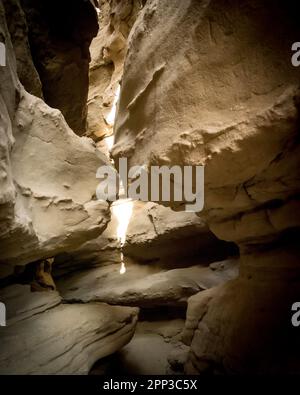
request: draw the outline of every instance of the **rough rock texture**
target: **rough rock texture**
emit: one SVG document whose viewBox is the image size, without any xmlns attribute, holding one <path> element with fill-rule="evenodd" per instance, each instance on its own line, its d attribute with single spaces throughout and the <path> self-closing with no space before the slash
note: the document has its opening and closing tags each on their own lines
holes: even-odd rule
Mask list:
<svg viewBox="0 0 300 395">
<path fill-rule="evenodd" d="M 68 124 L 77 134 L 82 135 L 86 130 L 87 106 L 88 85 L 89 81 L 88 73 L 90 57 L 89 46 L 92 39 L 96 35 L 98 30 L 97 13 L 91 1 L 73 0 L 71 7 L 68 1 L 54 0 L 21 0 L 22 5 L 28 25 L 30 46 L 34 63 L 39 74 L 42 85 L 43 95 L 46 103 L 52 107 L 57 108 L 62 112 Z"/>
<path fill-rule="evenodd" d="M 117 237 L 116 231 L 117 227 L 117 218 L 111 213 L 110 220 L 106 228 L 100 236 L 96 238 L 92 238 L 77 248 L 69 252 L 66 252 L 59 254 L 55 257 L 54 270 L 56 276 L 59 276 L 70 273 L 75 270 L 87 269 L 93 266 L 98 266 L 102 265 L 106 266 L 111 264 L 120 263 L 121 259 L 120 250 L 120 243 Z"/>
<path fill-rule="evenodd" d="M 209 266 L 194 266 L 183 268 L 167 270 L 159 266 L 155 266 L 143 265 L 126 262 L 127 270 L 125 274 L 120 275 L 118 265 L 113 265 L 91 269 L 74 273 L 56 281 L 57 288 L 60 292 L 64 300 L 71 302 L 85 302 L 98 301 L 112 304 L 129 305 L 150 308 L 165 306 L 185 306 L 189 296 L 206 289 L 213 287 L 236 277 L 238 273 L 238 269 L 237 260 L 227 260 L 229 261 L 216 262 Z"/>
<path fill-rule="evenodd" d="M 0 374 L 87 374 L 92 366 L 97 360 L 115 352 L 129 341 L 133 335 L 136 323 L 138 310 L 134 308 L 113 306 L 97 303 L 85 305 L 75 304 L 70 305 L 60 304 L 60 298 L 56 292 L 48 292 L 40 294 L 30 293 L 28 286 L 14 286 L 1 290 L 1 298 L 6 304 L 10 315 L 6 327 L 1 328 L 0 335 L 1 346 L 0 361 Z"/>
<path fill-rule="evenodd" d="M 53 291 L 38 293 L 39 294 L 30 292 L 30 287 L 26 285 L 16 284 L 0 289 L 1 301 L 5 302 L 7 317 L 7 324 L 12 325 L 16 322 L 24 320 L 42 312 L 57 306 L 61 303 L 61 297 L 57 292 Z"/>
<path fill-rule="evenodd" d="M 161 206 L 151 202 L 147 203 L 134 201 L 131 218 L 127 229 L 126 240 L 123 251 L 127 259 L 142 263 L 146 262 L 159 263 L 162 267 L 166 266 L 170 268 L 188 266 L 201 263 L 207 263 L 223 259 L 232 255 L 236 255 L 236 250 L 232 244 L 220 241 L 214 236 L 202 219 L 193 213 L 175 212 L 169 208 Z M 117 232 L 118 220 L 112 211 L 110 223 L 99 237 L 88 241 L 72 252 L 60 254 L 55 259 L 55 272 L 57 276 L 79 269 L 86 269 L 92 266 L 106 265 L 120 263 L 121 259 L 120 243 L 117 238 Z M 145 272 L 145 268 L 141 268 L 141 273 Z M 116 270 L 114 264 L 111 271 Z"/>
<path fill-rule="evenodd" d="M 126 242 L 123 249 L 125 254 L 141 261 L 154 260 L 158 261 L 171 260 L 173 266 L 178 259 L 182 265 L 183 258 L 194 257 L 199 261 L 210 262 L 224 258 L 234 252 L 233 246 L 218 240 L 208 228 L 205 221 L 192 212 L 176 212 L 167 207 L 162 206 L 151 202 L 147 203 L 137 201 L 134 204 L 132 215 L 127 229 Z"/>
<path fill-rule="evenodd" d="M 105 228 L 110 217 L 109 204 L 95 200 L 95 192 L 98 181 L 95 176 L 98 166 L 109 163 L 106 157 L 98 151 L 91 139 L 77 137 L 69 127 L 59 110 L 51 108 L 40 99 L 28 93 L 20 83 L 18 76 L 32 93 L 37 94 L 39 85 L 29 53 L 24 16 L 18 2 L 0 2 L 0 37 L 5 39 L 7 58 L 7 67 L 0 67 L 0 225 L 0 277 L 6 277 L 1 283 L 0 300 L 5 303 L 7 314 L 7 327 L 1 327 L 0 336 L 1 349 L 0 358 L 0 374 L 75 374 L 86 374 L 97 360 L 115 352 L 130 341 L 135 329 L 138 309 L 126 307 L 111 306 L 101 303 L 62 305 L 60 294 L 46 289 L 55 288 L 50 272 L 53 259 L 38 260 L 75 249 L 88 239 L 97 237 Z M 47 292 L 30 292 L 30 286 L 17 284 L 2 287 L 18 279 L 25 279 L 32 265 L 34 277 L 31 289 Z M 80 51 L 88 47 L 87 37 L 83 33 L 81 39 L 87 40 Z M 10 24 L 10 31 L 13 41 L 13 47 L 6 22 L 6 15 Z M 23 272 L 20 267 L 30 262 Z M 75 52 L 73 60 L 81 57 Z M 74 69 L 86 66 L 79 63 Z M 75 99 L 80 103 L 80 95 Z M 84 57 L 87 66 L 88 58 Z M 32 78 L 31 82 L 24 77 Z M 15 52 L 18 58 L 16 63 Z"/>
<path fill-rule="evenodd" d="M 183 1 L 149 0 L 138 18 L 129 38 L 129 47 L 124 68 L 118 114 L 115 129 L 114 157 L 126 156 L 130 158 L 130 165 L 205 165 L 205 214 L 211 229 L 219 239 L 237 242 L 241 253 L 241 273 L 238 279 L 193 297 L 189 311 L 197 318 L 190 334 L 191 351 L 186 372 L 273 372 L 299 371 L 299 343 L 289 321 L 292 301 L 298 300 L 299 249 L 296 244 L 299 234 L 299 112 L 299 92 L 300 70 L 291 65 L 291 44 L 299 34 L 299 26 L 296 19 L 297 13 L 291 2 L 269 1 L 263 4 L 253 0 L 235 1 Z"/>
<path fill-rule="evenodd" d="M 155 322 L 143 321 L 138 323 L 135 334 L 131 342 L 116 354 L 96 363 L 89 374 L 96 375 L 118 375 L 122 374 L 131 375 L 151 375 L 156 374 L 161 375 L 179 373 L 183 374 L 183 362 L 189 348 L 181 343 L 180 336 L 184 323 L 183 319 L 174 319 L 167 321 L 153 321 Z"/>
<path fill-rule="evenodd" d="M 23 264 L 37 259 L 50 257 L 60 252 L 74 249 L 90 237 L 95 237 L 103 231 L 109 218 L 108 203 L 93 200 L 97 183 L 95 176 L 98 166 L 108 163 L 104 155 L 99 152 L 90 139 L 77 137 L 69 128 L 60 112 L 47 106 L 42 100 L 26 92 L 20 84 L 17 76 L 15 59 L 5 20 L 4 7 L 0 5 L 0 33 L 6 38 L 7 66 L 0 68 L 0 112 L 2 121 L 0 125 L 0 142 L 1 164 L 0 181 L 1 185 L 0 200 L 0 263 L 5 265 L 4 275 L 8 273 L 7 264 Z"/>
<path fill-rule="evenodd" d="M 127 38 L 134 22 L 139 12 L 143 6 L 144 1 L 140 0 L 101 0 L 99 3 L 98 15 L 99 13 L 99 30 L 98 34 L 91 44 L 90 84 L 88 100 L 88 127 L 87 134 L 95 140 L 100 140 L 103 136 L 112 134 L 113 118 L 112 110 L 114 103 L 117 89 L 122 76 L 124 60 L 127 49 Z"/>
</svg>

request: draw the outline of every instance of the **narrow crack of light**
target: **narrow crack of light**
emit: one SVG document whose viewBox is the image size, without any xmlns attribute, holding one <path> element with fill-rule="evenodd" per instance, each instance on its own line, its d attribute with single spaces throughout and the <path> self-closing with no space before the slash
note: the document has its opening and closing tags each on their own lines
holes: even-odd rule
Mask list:
<svg viewBox="0 0 300 395">
<path fill-rule="evenodd" d="M 120 199 L 112 204 L 112 211 L 117 220 L 117 227 L 116 234 L 121 244 L 121 248 L 125 245 L 127 230 L 131 216 L 132 216 L 133 202 L 131 199 Z M 124 274 L 126 272 L 126 268 L 124 260 L 123 252 L 121 250 L 121 263 L 120 274 Z"/>
<path fill-rule="evenodd" d="M 107 115 L 105 119 L 107 123 L 109 126 L 113 126 L 115 121 L 117 104 L 119 99 L 120 93 L 120 85 L 118 85 L 118 86 L 115 93 L 113 103 L 111 110 L 108 115 Z"/>
<path fill-rule="evenodd" d="M 111 150 L 114 144 L 114 136 L 112 135 L 108 137 L 107 137 L 104 139 L 106 146 L 109 152 Z"/>
<path fill-rule="evenodd" d="M 121 198 L 112 204 L 112 214 L 116 217 L 117 221 L 117 238 L 119 239 L 121 246 L 121 250 L 125 244 L 128 225 L 132 214 L 133 205 L 133 201 L 130 199 L 123 199 Z M 114 96 L 113 104 L 111 110 L 107 116 L 106 121 L 108 125 L 113 126 L 115 121 L 117 104 L 119 99 L 120 93 L 120 85 L 119 83 Z M 114 137 L 113 135 L 106 138 L 105 142 L 109 151 L 111 150 L 114 143 Z M 123 252 L 121 251 L 121 263 L 120 274 L 124 274 L 126 272 L 126 268 L 124 260 Z M 122 191 L 122 184 L 121 189 Z"/>
</svg>

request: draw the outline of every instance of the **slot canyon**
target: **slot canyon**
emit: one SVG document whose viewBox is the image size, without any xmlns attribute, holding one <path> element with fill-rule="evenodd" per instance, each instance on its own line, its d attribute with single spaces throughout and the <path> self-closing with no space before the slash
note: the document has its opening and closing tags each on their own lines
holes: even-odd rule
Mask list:
<svg viewBox="0 0 300 395">
<path fill-rule="evenodd" d="M 300 374 L 300 328 L 292 324 L 293 304 L 300 301 L 300 172 L 299 117 L 300 103 L 300 69 L 291 63 L 293 42 L 300 41 L 300 29 L 295 2 L 272 0 L 94 0 L 0 0 L 0 42 L 5 45 L 5 61 L 0 68 L 0 301 L 5 308 L 5 324 L 0 327 L 0 374 L 165 375 Z M 115 201 L 99 199 L 95 190 L 101 181 L 96 176 L 98 167 L 105 166 L 117 174 L 119 158 L 126 158 L 129 167 L 138 166 L 148 171 L 152 166 L 204 166 L 204 208 L 196 212 L 185 210 L 185 200 L 136 200 L 126 195 L 124 179 Z"/>
</svg>

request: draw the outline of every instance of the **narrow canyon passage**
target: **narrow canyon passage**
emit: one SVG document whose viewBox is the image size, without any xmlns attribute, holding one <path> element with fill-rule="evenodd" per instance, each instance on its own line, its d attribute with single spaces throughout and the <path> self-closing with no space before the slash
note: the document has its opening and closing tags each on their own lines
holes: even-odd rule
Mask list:
<svg viewBox="0 0 300 395">
<path fill-rule="evenodd" d="M 126 198 L 123 184 L 121 179 L 118 199 L 111 204 L 111 222 L 106 231 L 117 240 L 120 257 L 120 279 L 107 277 L 106 281 L 110 285 L 110 289 L 116 287 L 117 301 L 111 296 L 107 299 L 101 297 L 101 291 L 94 294 L 95 300 L 105 301 L 138 307 L 140 311 L 135 334 L 129 344 L 113 355 L 97 361 L 89 373 L 95 375 L 111 374 L 147 375 L 183 374 L 189 348 L 182 341 L 181 336 L 184 326 L 186 314 L 186 301 L 188 296 L 237 276 L 238 270 L 237 256 L 239 251 L 234 245 L 218 242 L 194 213 L 178 213 L 153 203 L 148 203 Z M 111 109 L 105 119 L 111 135 L 102 139 L 100 149 L 104 146 L 109 161 L 114 143 L 113 129 L 120 92 L 120 85 L 118 85 L 114 94 Z M 67 284 L 82 291 L 82 283 L 87 288 L 88 282 L 84 283 L 75 276 L 75 281 L 70 278 Z M 188 252 L 185 243 L 195 236 L 207 238 L 201 243 L 195 239 Z M 235 259 L 216 262 L 208 266 L 216 258 L 228 258 L 230 254 Z M 99 274 L 101 279 L 96 288 L 102 287 L 103 275 Z M 61 291 L 63 296 L 66 285 L 64 280 Z M 192 226 L 200 225 L 198 229 L 188 230 Z M 174 243 L 181 243 L 174 252 Z M 214 247 L 217 251 L 213 252 Z"/>
<path fill-rule="evenodd" d="M 0 6 L 0 220 L 0 374 L 74 374 L 100 376 L 133 375 L 214 375 L 300 373 L 300 338 L 296 313 L 300 296 L 299 235 L 300 156 L 299 149 L 299 96 L 300 70 L 290 48 L 300 37 L 296 8 L 291 2 L 244 0 L 74 0 L 71 5 L 65 0 L 1 0 Z"/>
</svg>

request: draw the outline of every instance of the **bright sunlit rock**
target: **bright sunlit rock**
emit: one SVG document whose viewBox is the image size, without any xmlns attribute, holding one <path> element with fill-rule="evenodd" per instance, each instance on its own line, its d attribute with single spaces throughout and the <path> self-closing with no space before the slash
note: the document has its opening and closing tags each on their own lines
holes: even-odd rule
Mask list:
<svg viewBox="0 0 300 395">
<path fill-rule="evenodd" d="M 123 260 L 121 263 L 120 274 L 125 274 L 126 272 L 126 266 Z"/>
<path fill-rule="evenodd" d="M 113 103 L 111 110 L 105 119 L 108 125 L 113 126 L 114 124 L 115 119 L 116 115 L 116 110 L 117 104 L 120 94 L 120 85 L 118 85 L 118 86 L 115 93 Z"/>
<path fill-rule="evenodd" d="M 120 241 L 121 247 L 122 248 L 125 242 L 126 238 L 126 234 L 129 222 L 132 214 L 133 204 L 132 199 L 123 199 L 121 198 L 112 204 L 112 214 L 116 217 L 117 221 L 117 237 Z M 116 113 L 116 109 L 120 94 L 120 85 L 118 85 L 115 93 L 112 107 L 110 113 L 106 116 L 106 121 L 108 125 L 113 126 L 115 121 Z M 114 142 L 114 137 L 113 135 L 106 138 L 105 141 L 107 147 L 109 151 L 112 149 Z M 124 274 L 126 272 L 126 268 L 124 260 L 123 252 L 121 250 L 121 263 L 120 274 Z M 122 196 L 122 187 L 120 192 Z"/>
<path fill-rule="evenodd" d="M 121 242 L 121 246 L 123 246 L 125 242 L 126 238 L 126 234 L 128 225 L 132 214 L 133 202 L 131 199 L 121 199 L 119 200 L 118 200 L 112 204 L 112 209 L 113 213 L 117 219 L 118 224 L 117 229 L 117 236 Z"/>
<path fill-rule="evenodd" d="M 117 237 L 120 241 L 122 248 L 126 240 L 126 235 L 128 226 L 132 213 L 133 205 L 133 201 L 130 199 L 120 199 L 112 204 L 112 214 L 116 217 L 117 221 Z M 121 251 L 121 263 L 120 274 L 124 274 L 126 271 L 126 267 L 124 261 L 123 253 Z"/>
<path fill-rule="evenodd" d="M 104 139 L 106 146 L 109 151 L 111 150 L 114 144 L 114 137 L 113 135 L 108 137 L 107 137 Z"/>
</svg>

